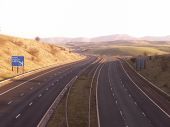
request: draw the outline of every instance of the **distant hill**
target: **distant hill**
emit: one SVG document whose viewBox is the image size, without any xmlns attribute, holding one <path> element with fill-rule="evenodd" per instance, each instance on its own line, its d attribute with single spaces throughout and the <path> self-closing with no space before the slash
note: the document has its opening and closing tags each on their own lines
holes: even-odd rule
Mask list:
<svg viewBox="0 0 170 127">
<path fill-rule="evenodd" d="M 142 40 L 153 41 L 170 41 L 170 35 L 166 36 L 156 36 L 158 37 L 152 36 L 147 36 L 139 38 Z"/>
<path fill-rule="evenodd" d="M 33 40 L 26 39 L 8 36 L 2 35 L 0 35 L 0 80 L 14 75 L 16 73 L 12 73 L 11 70 L 11 56 L 20 55 L 25 56 L 25 70 L 28 71 L 42 67 L 54 64 L 62 65 L 61 64 L 72 62 L 81 59 L 85 57 L 83 57 L 77 54 L 71 52 L 67 49 L 63 47 L 52 44 L 50 44 Z"/>
<path fill-rule="evenodd" d="M 44 41 L 46 41 L 52 43 L 61 43 L 76 42 L 108 42 L 121 40 L 124 41 L 139 41 L 137 40 L 143 41 L 141 40 L 148 41 L 170 41 L 170 35 L 168 36 L 159 36 L 161 37 L 153 36 L 149 36 L 141 37 L 139 38 L 130 36 L 126 34 L 114 34 L 112 35 L 102 36 L 91 38 L 85 38 L 81 37 L 75 38 L 71 38 L 59 37 L 47 38 L 41 39 Z"/>
</svg>

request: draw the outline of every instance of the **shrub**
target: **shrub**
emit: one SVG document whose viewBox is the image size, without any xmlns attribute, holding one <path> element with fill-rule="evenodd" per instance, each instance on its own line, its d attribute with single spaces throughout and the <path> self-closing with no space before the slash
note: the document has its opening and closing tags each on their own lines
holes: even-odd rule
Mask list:
<svg viewBox="0 0 170 127">
<path fill-rule="evenodd" d="M 28 53 L 32 55 L 33 56 L 38 57 L 39 53 L 39 50 L 35 48 L 30 48 L 28 51 Z"/>
<path fill-rule="evenodd" d="M 57 55 L 55 54 L 59 51 L 57 50 L 55 45 L 50 45 L 50 51 L 51 49 L 50 53 L 54 55 Z"/>
<path fill-rule="evenodd" d="M 23 42 L 19 41 L 14 41 L 13 43 L 17 45 L 17 46 L 21 46 L 20 47 L 24 45 Z"/>
</svg>

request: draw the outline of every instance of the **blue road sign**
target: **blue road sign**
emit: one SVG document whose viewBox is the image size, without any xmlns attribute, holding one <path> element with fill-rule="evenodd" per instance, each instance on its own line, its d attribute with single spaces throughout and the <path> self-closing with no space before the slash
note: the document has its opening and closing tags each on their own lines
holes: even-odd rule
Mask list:
<svg viewBox="0 0 170 127">
<path fill-rule="evenodd" d="M 24 56 L 12 56 L 12 66 L 24 66 Z"/>
</svg>

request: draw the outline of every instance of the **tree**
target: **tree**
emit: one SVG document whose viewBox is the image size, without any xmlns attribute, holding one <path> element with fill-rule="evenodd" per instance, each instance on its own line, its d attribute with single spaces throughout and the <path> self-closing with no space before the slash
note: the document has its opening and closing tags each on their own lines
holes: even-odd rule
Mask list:
<svg viewBox="0 0 170 127">
<path fill-rule="evenodd" d="M 35 37 L 36 42 L 37 41 L 40 41 L 40 37 L 36 36 L 38 37 Z"/>
</svg>

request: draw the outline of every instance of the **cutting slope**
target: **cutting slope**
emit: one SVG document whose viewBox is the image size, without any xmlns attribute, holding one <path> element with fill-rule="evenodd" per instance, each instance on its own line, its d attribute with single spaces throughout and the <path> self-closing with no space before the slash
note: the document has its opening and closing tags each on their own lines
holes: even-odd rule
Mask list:
<svg viewBox="0 0 170 127">
<path fill-rule="evenodd" d="M 77 54 L 71 52 L 67 49 L 62 47 L 42 42 L 38 42 L 33 40 L 19 38 L 2 35 L 0 35 L 0 80 L 10 77 L 16 74 L 15 72 L 11 72 L 11 56 L 20 55 L 25 56 L 25 71 L 28 71 L 42 67 L 54 64 L 58 64 L 59 65 L 75 61 L 79 60 L 84 58 L 84 57 Z"/>
</svg>

